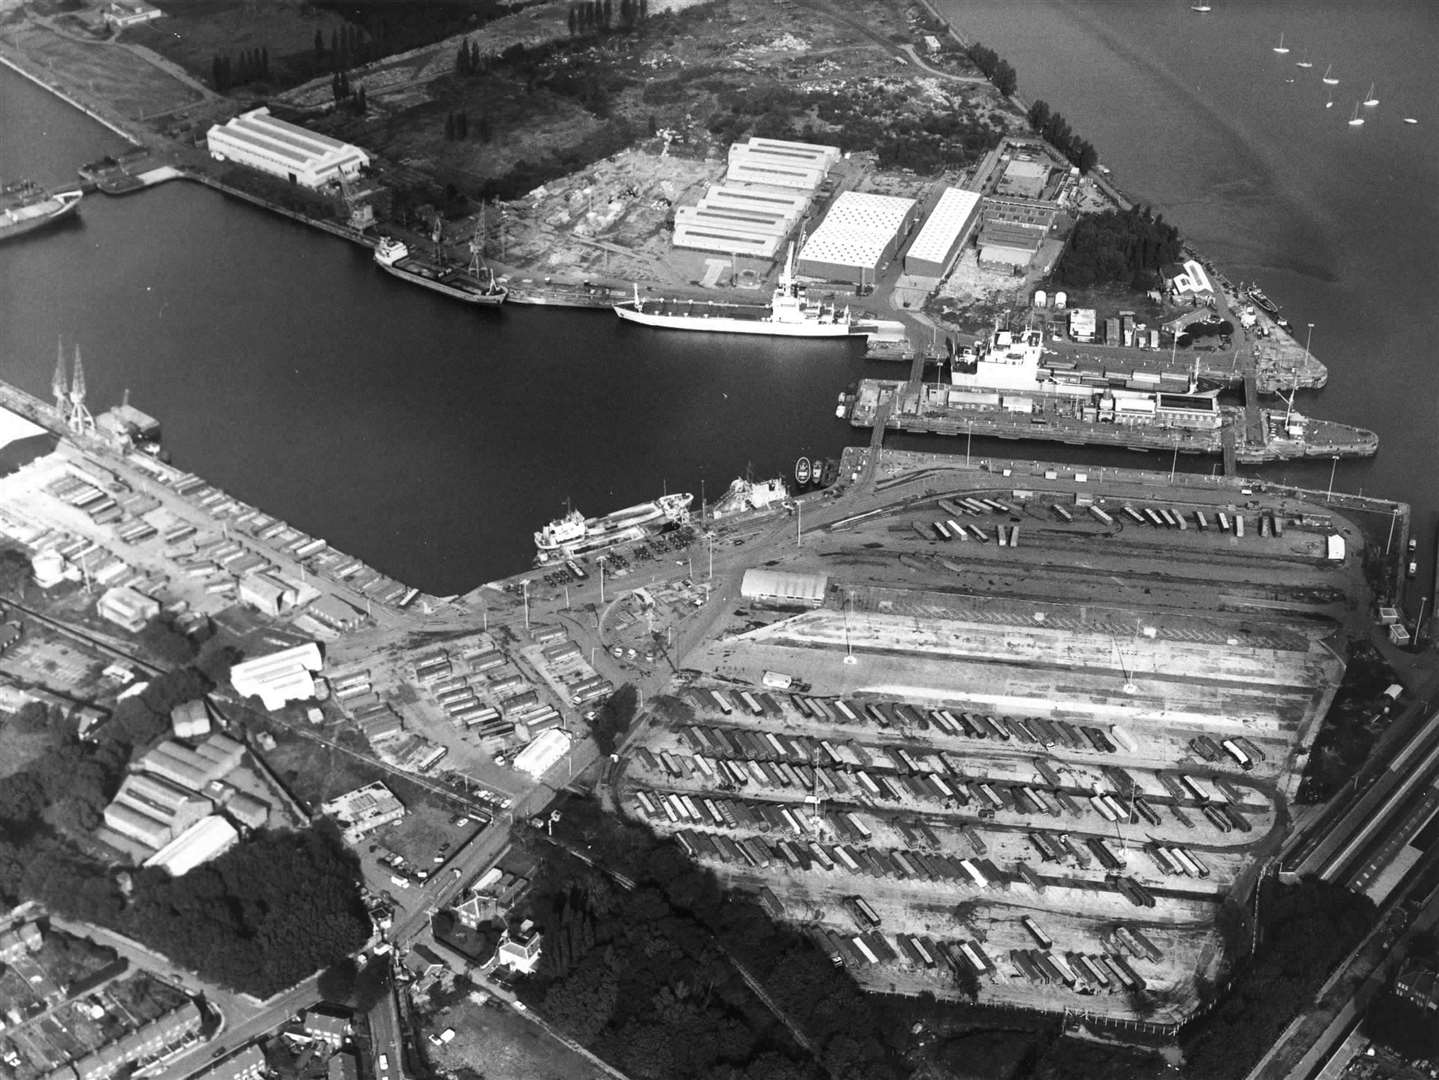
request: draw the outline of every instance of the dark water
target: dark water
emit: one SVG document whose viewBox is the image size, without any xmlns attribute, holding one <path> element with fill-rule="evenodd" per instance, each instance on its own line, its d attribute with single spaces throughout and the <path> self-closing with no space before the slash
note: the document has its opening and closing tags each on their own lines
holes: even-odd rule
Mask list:
<svg viewBox="0 0 1439 1080">
<path fill-rule="evenodd" d="M 391 281 L 369 264 L 367 253 L 189 185 L 172 184 L 125 199 L 89 198 L 75 227 L 0 248 L 0 354 L 5 379 L 47 394 L 58 334 L 83 345 L 93 400 L 108 404 L 129 386 L 136 404 L 160 417 L 175 461 L 414 584 L 444 594 L 520 568 L 533 553 L 528 534 L 572 501 L 595 513 L 678 488 L 715 494 L 752 462 L 757 476 L 785 470 L 798 453 L 829 454 L 857 438 L 831 415 L 835 394 L 867 368 L 843 346 L 661 334 L 623 325 L 606 314 L 515 307 L 479 314 Z M 1236 279 L 1259 279 L 1297 325 L 1315 321 L 1314 350 L 1330 366 L 1330 386 L 1298 407 L 1379 430 L 1383 449 L 1373 462 L 1340 464 L 1336 486 L 1412 500 L 1427 534 L 1435 511 L 1436 399 L 1432 344 L 1437 338 L 1439 72 L 1432 67 L 1439 18 L 1422 2 L 1215 2 L 1215 13 L 1199 17 L 1181 0 L 965 0 L 950 5 L 961 31 L 994 46 L 1019 69 L 1022 93 L 1046 98 L 1098 147 L 1123 187 L 1151 201 Z M 16 76 L 0 71 L 0 173 L 61 182 L 119 140 Z M 1035 444 L 1034 456 L 1111 463 L 1136 457 Z M 1374 77 L 1382 104 L 1357 131 L 1343 123 Z M 1271 468 L 1271 474 L 1324 487 L 1330 463 Z M 1329 110 L 1318 75 L 1332 59 L 1343 80 Z M 897 444 L 964 452 L 951 441 L 906 439 Z M 1295 51 L 1282 59 L 1269 51 L 1281 28 Z M 1317 66 L 1306 74 L 1292 65 L 1307 45 Z M 975 440 L 975 455 L 1018 452 Z M 1425 121 L 1418 128 L 1399 123 L 1401 108 Z"/>
</svg>

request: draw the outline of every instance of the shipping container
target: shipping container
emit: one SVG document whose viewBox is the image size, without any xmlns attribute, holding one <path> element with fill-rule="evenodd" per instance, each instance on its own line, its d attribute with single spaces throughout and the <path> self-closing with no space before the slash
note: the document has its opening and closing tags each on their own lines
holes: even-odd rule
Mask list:
<svg viewBox="0 0 1439 1080">
<path fill-rule="evenodd" d="M 993 971 L 993 965 L 987 954 L 978 943 L 965 942 L 961 944 L 960 949 L 965 958 L 972 964 L 978 973 L 985 974 Z"/>
<path fill-rule="evenodd" d="M 1226 533 L 1230 531 L 1231 527 L 1230 519 L 1227 513 L 1221 511 L 1217 513 L 1217 518 L 1220 531 Z"/>
<path fill-rule="evenodd" d="M 1047 950 L 1052 948 L 1054 941 L 1042 930 L 1031 916 L 1025 914 L 1021 919 L 1021 923 L 1041 948 Z"/>
<path fill-rule="evenodd" d="M 1062 787 L 1062 779 L 1054 765 L 1044 758 L 1035 758 L 1034 762 L 1035 768 L 1044 782 L 1053 787 Z"/>
<path fill-rule="evenodd" d="M 1234 518 L 1234 532 L 1236 537 L 1242 539 L 1245 532 L 1245 519 L 1243 514 L 1236 514 Z"/>
<path fill-rule="evenodd" d="M 869 903 L 864 898 L 857 896 L 851 896 L 844 899 L 844 904 L 861 929 L 867 931 L 875 928 L 881 925 L 881 920 Z"/>
<path fill-rule="evenodd" d="M 1195 515 L 1196 525 L 1200 531 L 1206 531 L 1208 527 L 1208 520 L 1205 514 L 1201 511 L 1196 510 Z"/>
</svg>

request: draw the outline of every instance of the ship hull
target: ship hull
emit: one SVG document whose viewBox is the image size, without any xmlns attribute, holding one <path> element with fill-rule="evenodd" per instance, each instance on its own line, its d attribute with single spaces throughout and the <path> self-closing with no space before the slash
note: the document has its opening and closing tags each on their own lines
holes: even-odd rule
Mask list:
<svg viewBox="0 0 1439 1080">
<path fill-rule="evenodd" d="M 821 322 L 817 321 L 775 322 L 762 317 L 748 318 L 725 315 L 704 315 L 653 313 L 635 310 L 634 306 L 616 305 L 612 309 L 622 320 L 654 328 L 702 332 L 802 338 L 842 338 L 864 336 L 864 331 L 851 322 Z"/>
<path fill-rule="evenodd" d="M 455 300 L 481 306 L 498 306 L 504 302 L 507 292 L 503 287 L 491 292 L 454 286 L 441 279 L 428 276 L 399 264 L 391 264 L 379 263 L 382 269 L 401 280 L 423 287 Z"/>
<path fill-rule="evenodd" d="M 54 225 L 68 218 L 77 211 L 80 201 L 79 193 L 75 193 L 73 197 L 59 197 L 59 205 L 51 212 L 37 215 L 12 222 L 0 221 L 0 242 L 16 238 Z"/>
</svg>

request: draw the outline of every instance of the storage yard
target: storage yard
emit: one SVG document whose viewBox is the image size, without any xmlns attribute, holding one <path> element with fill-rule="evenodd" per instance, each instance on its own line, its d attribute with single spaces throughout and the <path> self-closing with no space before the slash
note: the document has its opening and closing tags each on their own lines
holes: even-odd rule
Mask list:
<svg viewBox="0 0 1439 1080">
<path fill-rule="evenodd" d="M 1292 498 L 1235 499 L 1233 487 L 1167 486 L 1154 474 L 1142 499 L 1077 478 L 1016 479 L 959 468 L 921 470 L 923 494 L 811 530 L 797 546 L 793 529 L 750 553 L 739 597 L 725 596 L 704 639 L 681 657 L 680 692 L 694 719 L 652 731 L 627 760 L 617 789 L 625 812 L 669 834 L 728 883 L 756 890 L 773 912 L 807 927 L 834 958 L 872 988 L 960 997 L 966 968 L 979 979 L 979 1002 L 1173 1023 L 1194 1010 L 1198 981 L 1217 978 L 1223 955 L 1215 920 L 1227 898 L 1244 899 L 1261 864 L 1276 852 L 1308 750 L 1342 676 L 1342 632 L 1365 606 L 1361 567 L 1341 551 L 1363 546 L 1355 523 Z"/>
</svg>

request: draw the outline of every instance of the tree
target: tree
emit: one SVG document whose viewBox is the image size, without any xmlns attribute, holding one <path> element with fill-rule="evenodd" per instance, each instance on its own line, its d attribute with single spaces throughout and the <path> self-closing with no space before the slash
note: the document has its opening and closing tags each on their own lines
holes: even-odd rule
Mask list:
<svg viewBox="0 0 1439 1080">
<path fill-rule="evenodd" d="M 1006 61 L 1000 59 L 992 76 L 992 81 L 997 90 L 1006 97 L 1012 96 L 1017 88 L 1017 75 L 1014 68 Z"/>
<path fill-rule="evenodd" d="M 1032 129 L 1038 132 L 1043 132 L 1051 116 L 1050 106 L 1043 99 L 1037 99 L 1031 105 L 1027 115 L 1028 121 Z"/>
<path fill-rule="evenodd" d="M 618 742 L 628 730 L 638 708 L 638 692 L 632 684 L 626 683 L 616 690 L 596 712 L 590 726 L 597 746 L 605 756 L 612 755 Z"/>
</svg>

